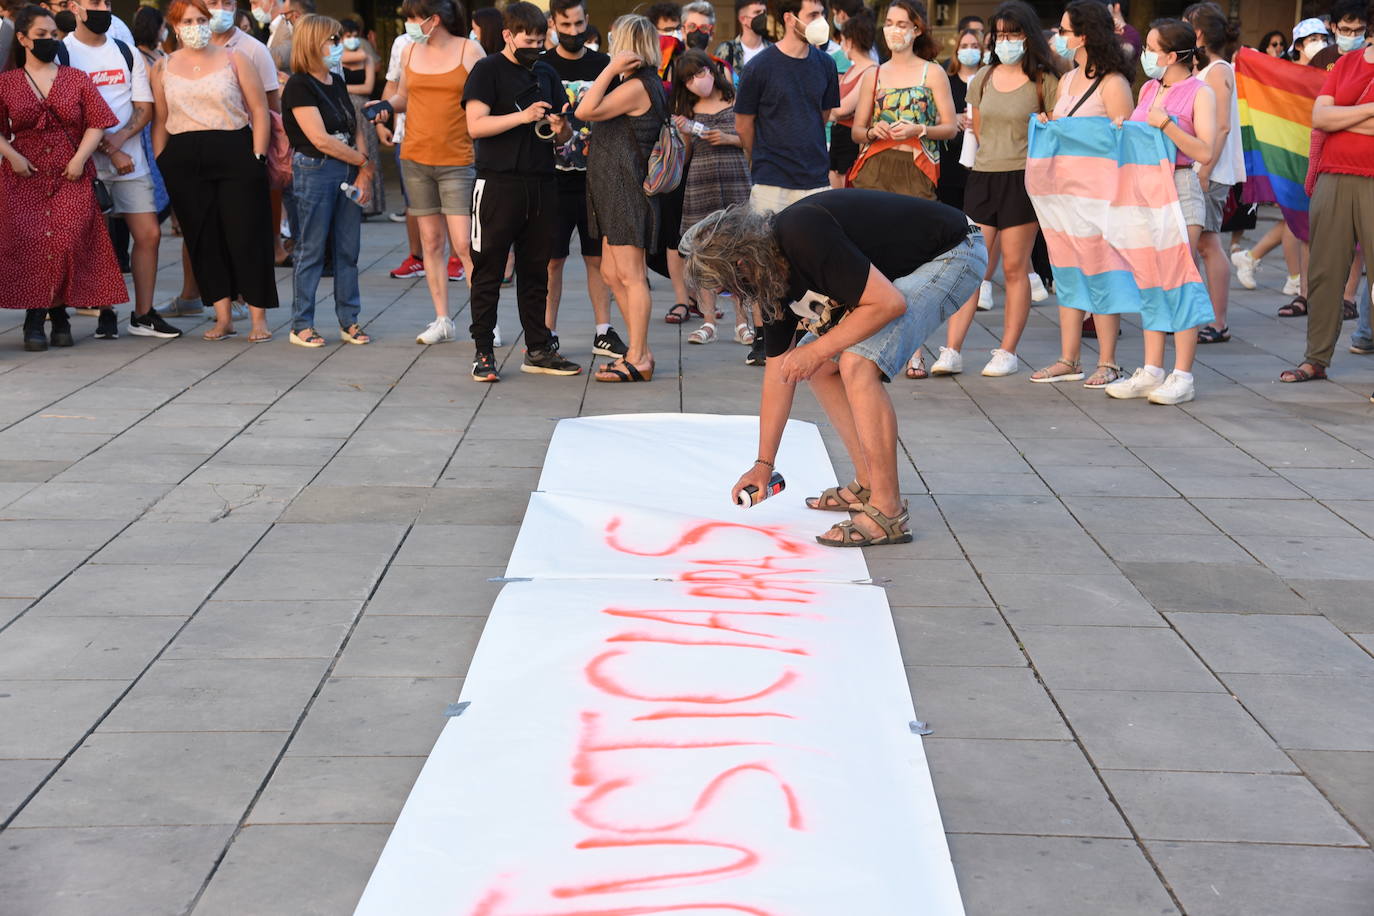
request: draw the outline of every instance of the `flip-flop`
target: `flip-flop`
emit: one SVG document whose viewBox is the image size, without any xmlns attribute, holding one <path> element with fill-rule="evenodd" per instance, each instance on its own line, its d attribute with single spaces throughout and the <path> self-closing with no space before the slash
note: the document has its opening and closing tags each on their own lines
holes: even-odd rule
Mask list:
<svg viewBox="0 0 1374 916">
<path fill-rule="evenodd" d="M 690 306 L 685 303 L 675 303 L 664 316 L 664 322 L 670 324 L 682 324 L 691 314 L 692 310 Z"/>
<path fill-rule="evenodd" d="M 269 341 L 273 338 L 273 334 L 269 331 L 264 335 L 258 335 L 251 332 L 248 337 L 248 341 L 251 343 L 257 343 Z"/>
<path fill-rule="evenodd" d="M 597 382 L 613 383 L 647 382 L 652 380 L 654 370 L 652 364 L 647 373 L 642 371 L 625 359 L 620 359 L 607 364 L 597 371 L 595 378 Z M 609 378 L 603 377 L 603 375 L 614 376 Z"/>
<path fill-rule="evenodd" d="M 1316 366 L 1314 371 L 1310 371 L 1300 366 L 1293 368 L 1280 373 L 1279 380 L 1285 383 L 1298 383 L 1316 380 L 1324 380 L 1328 378 L 1325 367 Z"/>
<path fill-rule="evenodd" d="M 201 336 L 203 340 L 214 342 L 221 341 L 237 336 L 237 330 L 231 330 L 216 334 L 213 329 L 206 332 Z"/>
</svg>

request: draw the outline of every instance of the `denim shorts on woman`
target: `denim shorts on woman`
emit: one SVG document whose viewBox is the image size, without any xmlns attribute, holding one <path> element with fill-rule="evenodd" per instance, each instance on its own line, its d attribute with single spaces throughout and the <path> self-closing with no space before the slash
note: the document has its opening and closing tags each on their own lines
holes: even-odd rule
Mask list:
<svg viewBox="0 0 1374 916">
<path fill-rule="evenodd" d="M 981 231 L 971 225 L 968 236 L 961 242 L 908 275 L 891 281 L 907 301 L 906 311 L 870 337 L 851 346 L 846 351 L 868 359 L 877 365 L 886 383 L 899 375 L 913 354 L 936 329 L 953 315 L 978 289 L 987 266 L 988 255 Z M 799 343 L 804 344 L 817 340 L 815 334 L 807 333 Z"/>
<path fill-rule="evenodd" d="M 1186 225 L 1202 227 L 1206 224 L 1206 204 L 1202 188 L 1196 172 L 1192 167 L 1176 167 L 1173 174 L 1180 205 Z"/>
<path fill-rule="evenodd" d="M 412 216 L 425 216 L 439 214 L 447 216 L 471 216 L 472 196 L 475 179 L 475 168 L 471 166 L 436 166 L 426 165 L 406 159 L 401 159 L 401 172 L 408 202 L 407 213 Z"/>
</svg>

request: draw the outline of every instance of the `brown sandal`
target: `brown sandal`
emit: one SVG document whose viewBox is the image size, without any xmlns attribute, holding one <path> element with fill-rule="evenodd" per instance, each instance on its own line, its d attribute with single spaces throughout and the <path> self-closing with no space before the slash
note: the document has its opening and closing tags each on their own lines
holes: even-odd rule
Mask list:
<svg viewBox="0 0 1374 916">
<path fill-rule="evenodd" d="M 1308 302 L 1306 298 L 1302 296 L 1297 296 L 1289 303 L 1280 307 L 1277 313 L 1280 317 L 1301 317 L 1308 315 Z"/>
<path fill-rule="evenodd" d="M 820 496 L 806 499 L 805 502 L 808 508 L 823 511 L 860 511 L 862 506 L 871 496 L 871 490 L 860 485 L 857 481 L 853 481 L 846 487 L 835 486 L 824 490 Z M 856 496 L 856 502 L 849 502 L 843 499 L 839 494 L 842 489 L 847 489 Z"/>
<path fill-rule="evenodd" d="M 824 546 L 848 548 L 891 545 L 907 543 L 913 541 L 913 535 L 905 527 L 909 519 L 907 505 L 904 501 L 902 510 L 897 516 L 887 516 L 869 504 L 863 504 L 859 510 L 873 520 L 884 533 L 873 537 L 858 529 L 853 520 L 838 523 L 834 526 L 842 533 L 839 539 L 817 536 L 815 541 Z"/>
<path fill-rule="evenodd" d="M 1326 368 L 1315 364 L 1303 364 L 1315 366 L 1313 370 L 1308 370 L 1302 365 L 1285 371 L 1280 374 L 1279 381 L 1287 383 L 1297 383 L 1315 380 L 1326 380 L 1327 376 Z"/>
</svg>

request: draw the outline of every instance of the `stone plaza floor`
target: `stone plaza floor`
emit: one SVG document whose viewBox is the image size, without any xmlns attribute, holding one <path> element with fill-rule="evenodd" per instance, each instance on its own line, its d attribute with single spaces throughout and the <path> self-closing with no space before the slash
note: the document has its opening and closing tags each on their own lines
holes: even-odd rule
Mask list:
<svg viewBox="0 0 1374 916">
<path fill-rule="evenodd" d="M 31 355 L 20 348 L 20 314 L 0 314 L 0 911 L 9 916 L 211 914 L 348 914 L 352 909 L 466 672 L 557 418 L 627 412 L 752 413 L 760 374 L 729 339 L 699 348 L 658 318 L 672 299 L 667 281 L 655 279 L 655 381 L 634 387 L 522 374 L 512 291 L 503 291 L 504 382 L 488 387 L 468 380 L 471 342 L 418 347 L 413 338 L 432 317 L 425 283 L 386 277 L 406 253 L 402 226 L 376 221 L 364 226 L 364 322 L 374 345 L 338 345 L 326 280 L 319 325 L 331 345 L 314 351 L 288 345 L 289 307 L 273 313 L 274 341 L 205 343 L 194 320 L 182 340 L 93 340 L 94 318 L 77 318 L 78 347 Z M 1201 348 L 1196 401 L 1178 408 L 1110 400 L 1099 391 L 978 376 L 1002 309 L 980 314 L 966 352 L 969 372 L 956 378 L 892 383 L 916 542 L 868 552 L 871 571 L 886 585 L 919 715 L 935 728 L 925 747 L 968 914 L 1067 916 L 1370 916 L 1374 907 L 1374 404 L 1374 358 L 1347 354 L 1348 323 L 1329 382 L 1282 386 L 1275 377 L 1303 353 L 1304 320 L 1276 318 L 1283 269 L 1269 265 L 1256 292 L 1233 289 L 1232 342 Z M 572 259 L 560 332 L 566 356 L 587 361 L 592 325 L 579 261 Z M 1034 368 L 1059 355 L 1054 300 L 1035 308 L 1020 354 Z M 157 302 L 177 292 L 179 239 L 165 239 Z M 1120 361 L 1140 364 L 1140 330 L 1128 323 Z M 451 285 L 461 337 L 467 318 L 463 286 Z M 663 468 L 664 485 L 705 468 Z M 797 415 L 819 420 L 816 404 L 803 393 Z M 834 437 L 823 427 L 841 475 L 849 470 Z M 606 491 L 614 491 L 617 455 L 606 455 Z M 278 272 L 284 306 L 290 304 L 291 274 Z"/>
</svg>

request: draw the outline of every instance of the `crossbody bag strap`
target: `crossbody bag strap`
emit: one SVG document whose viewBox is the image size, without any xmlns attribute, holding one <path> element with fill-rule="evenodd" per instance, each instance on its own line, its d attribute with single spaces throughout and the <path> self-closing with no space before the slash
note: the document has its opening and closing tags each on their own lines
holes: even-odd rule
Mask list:
<svg viewBox="0 0 1374 916">
<path fill-rule="evenodd" d="M 1066 117 L 1072 117 L 1098 88 L 1105 78 L 1105 74 L 1096 78 L 1090 85 L 1086 91 L 1069 111 Z"/>
</svg>

